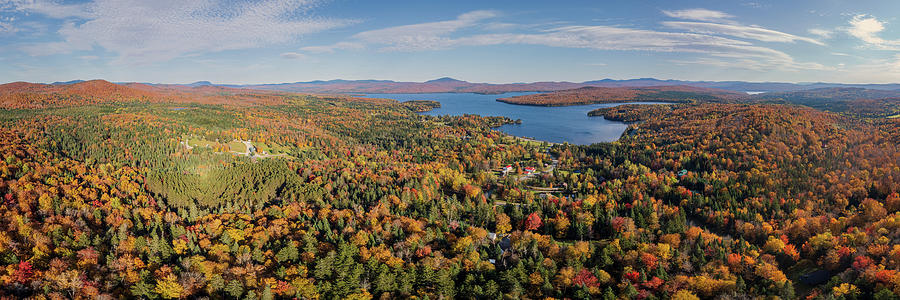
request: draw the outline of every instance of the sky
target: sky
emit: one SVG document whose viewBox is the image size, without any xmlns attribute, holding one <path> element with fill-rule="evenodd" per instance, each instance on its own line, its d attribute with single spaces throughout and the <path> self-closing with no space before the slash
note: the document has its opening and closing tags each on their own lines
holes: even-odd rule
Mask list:
<svg viewBox="0 0 900 300">
<path fill-rule="evenodd" d="M 726 80 L 800 82 L 900 83 L 900 1 L 840 0 L 782 1 L 538 1 L 324 0 L 241 1 L 225 0 L 96 0 L 90 1 L 0 0 L 0 82 L 49 82 L 82 79 L 104 79 L 117 82 L 186 83 L 197 81 L 237 84 L 273 83 L 339 79 L 373 79 L 407 81 L 423 81 L 446 76 L 468 81 L 498 83 L 645 78 L 722 81 Z"/>
</svg>

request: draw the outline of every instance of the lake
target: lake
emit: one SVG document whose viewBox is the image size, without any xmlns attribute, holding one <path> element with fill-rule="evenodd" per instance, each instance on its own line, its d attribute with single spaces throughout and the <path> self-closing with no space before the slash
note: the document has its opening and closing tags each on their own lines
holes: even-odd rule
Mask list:
<svg viewBox="0 0 900 300">
<path fill-rule="evenodd" d="M 565 142 L 582 145 L 618 140 L 622 133 L 627 129 L 627 125 L 621 122 L 607 120 L 602 117 L 588 117 L 587 112 L 598 108 L 615 106 L 625 104 L 664 104 L 657 102 L 601 104 L 555 107 L 530 106 L 509 104 L 496 101 L 497 98 L 525 95 L 534 93 L 509 93 L 490 95 L 486 95 L 470 93 L 431 93 L 427 94 L 367 94 L 367 97 L 395 99 L 400 101 L 419 100 L 431 100 L 440 102 L 442 107 L 421 114 L 430 115 L 451 115 L 474 114 L 486 116 L 504 116 L 513 119 L 521 119 L 523 124 L 507 124 L 495 129 L 512 135 L 532 138 L 538 140 L 559 143 Z"/>
</svg>

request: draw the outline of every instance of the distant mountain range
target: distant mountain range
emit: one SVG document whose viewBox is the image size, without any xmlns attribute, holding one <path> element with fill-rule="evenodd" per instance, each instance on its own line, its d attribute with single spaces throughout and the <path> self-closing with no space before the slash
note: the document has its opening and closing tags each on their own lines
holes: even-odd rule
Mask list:
<svg viewBox="0 0 900 300">
<path fill-rule="evenodd" d="M 93 80 L 85 81 L 77 80 L 71 82 L 47 84 L 20 82 L 0 84 L 0 108 L 23 108 L 28 109 L 72 105 L 97 104 L 103 103 L 132 101 L 162 103 L 205 103 L 260 104 L 273 103 L 280 100 L 277 96 L 278 92 L 231 88 L 222 86 L 213 86 L 200 83 L 193 85 L 152 85 L 140 83 L 114 83 L 103 80 Z"/>
<path fill-rule="evenodd" d="M 729 102 L 749 99 L 754 96 L 743 93 L 725 90 L 681 85 L 669 86 L 619 87 L 588 87 L 544 93 L 524 95 L 497 99 L 499 101 L 512 104 L 546 106 L 560 106 L 602 103 L 640 102 L 691 102 L 695 101 L 712 102 Z"/>
<path fill-rule="evenodd" d="M 463 92 L 496 93 L 512 91 L 545 91 L 549 92 L 497 99 L 506 103 L 527 105 L 552 106 L 639 101 L 684 102 L 714 102 L 779 103 L 803 105 L 824 110 L 846 112 L 873 117 L 894 116 L 900 109 L 900 89 L 891 89 L 899 85 L 862 85 L 830 84 L 838 87 L 815 87 L 829 84 L 800 84 L 778 83 L 781 88 L 807 88 L 802 90 L 769 92 L 758 94 L 749 94 L 743 91 L 707 87 L 713 85 L 723 86 L 721 82 L 672 85 L 655 85 L 659 83 L 691 83 L 682 81 L 647 79 L 623 80 L 605 80 L 583 83 L 548 82 L 538 83 L 498 84 L 470 83 L 450 78 L 442 78 L 420 83 L 366 80 L 362 81 L 339 80 L 273 85 L 218 85 L 204 81 L 187 84 L 114 83 L 103 80 L 76 81 L 47 84 L 16 82 L 0 85 L 0 108 L 34 108 L 78 104 L 92 104 L 120 101 L 256 104 L 278 103 L 278 95 L 283 91 L 307 93 L 339 93 L 343 94 L 368 93 L 418 93 Z M 763 90 L 758 85 L 755 91 Z M 742 83 L 760 85 L 764 83 Z"/>
<path fill-rule="evenodd" d="M 860 88 L 878 90 L 900 90 L 900 84 L 861 84 L 761 82 L 726 81 L 698 81 L 664 80 L 649 78 L 645 78 L 621 80 L 607 79 L 577 83 L 573 82 L 544 82 L 500 84 L 484 83 L 474 83 L 445 77 L 424 82 L 402 82 L 386 80 L 338 80 L 267 84 L 245 85 L 218 85 L 228 87 L 311 93 L 465 93 L 481 93 L 490 94 L 510 92 L 547 92 L 580 88 L 585 87 L 643 87 L 666 86 L 689 86 L 703 88 L 709 88 L 741 92 L 789 92 L 814 89 L 831 88 Z"/>
<path fill-rule="evenodd" d="M 890 84 L 872 84 L 814 83 L 761 82 L 727 81 L 699 81 L 663 80 L 652 78 L 644 78 L 620 80 L 608 79 L 580 82 L 543 82 L 498 84 L 469 82 L 447 77 L 421 82 L 406 82 L 386 80 L 320 80 L 303 82 L 241 85 L 229 84 L 215 84 L 208 81 L 199 81 L 187 84 L 158 84 L 144 83 L 148 85 L 170 87 L 222 87 L 308 93 L 362 94 L 385 93 L 472 93 L 495 94 L 511 92 L 548 92 L 575 89 L 585 87 L 621 87 L 625 88 L 669 86 L 686 86 L 742 92 L 760 93 L 789 92 L 829 88 L 857 88 L 873 90 L 900 90 L 900 83 Z M 83 82 L 83 79 L 64 82 L 55 82 L 51 85 L 63 85 Z M 128 84 L 126 81 L 119 84 Z"/>
</svg>

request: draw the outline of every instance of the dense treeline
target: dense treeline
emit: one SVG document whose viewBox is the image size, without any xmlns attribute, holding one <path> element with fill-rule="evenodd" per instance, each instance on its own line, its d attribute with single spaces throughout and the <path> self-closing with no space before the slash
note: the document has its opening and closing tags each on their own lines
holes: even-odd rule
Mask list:
<svg viewBox="0 0 900 300">
<path fill-rule="evenodd" d="M 620 87 L 615 88 L 605 87 L 589 87 L 545 93 L 518 96 L 496 99 L 499 101 L 513 104 L 547 106 L 562 106 L 604 103 L 639 102 L 665 102 L 682 103 L 705 102 L 729 102 L 746 98 L 745 94 L 738 93 L 724 90 L 686 86 L 654 86 L 652 87 L 634 87 L 630 88 Z"/>
<path fill-rule="evenodd" d="M 747 253 L 728 248 L 719 258 L 704 262 L 705 269 L 737 275 L 744 283 L 731 282 L 707 296 L 726 293 L 777 294 L 803 290 L 808 297 L 893 299 L 900 290 L 898 268 L 892 255 L 900 254 L 900 237 L 894 224 L 899 216 L 900 156 L 896 140 L 889 132 L 896 132 L 896 123 L 872 125 L 866 122 L 804 108 L 773 105 L 707 105 L 679 107 L 663 117 L 656 117 L 634 126 L 618 143 L 559 149 L 560 160 L 577 169 L 586 170 L 579 175 L 547 178 L 556 185 L 565 184 L 572 193 L 591 193 L 583 186 L 594 186 L 599 178 L 605 178 L 601 191 L 609 184 L 621 184 L 635 191 L 631 198 L 624 199 L 633 209 L 649 199 L 684 210 L 688 222 L 717 234 L 726 240 L 747 243 Z M 761 268 L 769 271 L 769 280 L 747 284 L 748 271 L 763 272 Z M 651 213 L 636 213 L 625 220 L 645 224 L 647 218 L 659 218 Z"/>
<path fill-rule="evenodd" d="M 0 111 L 0 186 L 2 229 L 0 233 L 0 294 L 15 297 L 60 298 L 350 298 L 465 298 L 686 299 L 730 297 L 896 298 L 900 291 L 900 181 L 897 121 L 870 122 L 810 109 L 777 105 L 689 104 L 670 107 L 664 115 L 645 105 L 635 115 L 644 122 L 633 124 L 620 141 L 588 146 L 554 145 L 512 138 L 490 129 L 513 120 L 472 115 L 432 117 L 414 114 L 405 104 L 387 100 L 260 94 L 264 106 L 228 98 L 215 104 L 130 101 L 91 102 L 37 109 Z M 273 157 L 228 150 L 245 143 L 280 153 Z"/>
<path fill-rule="evenodd" d="M 440 108 L 441 106 L 440 102 L 429 100 L 413 100 L 409 101 L 404 101 L 402 104 L 409 109 L 415 112 L 426 112 L 431 110 L 435 108 Z"/>
<path fill-rule="evenodd" d="M 892 90 L 878 90 L 858 88 L 826 88 L 782 93 L 766 93 L 755 96 L 754 100 L 758 102 L 779 103 L 784 103 L 808 106 L 821 110 L 836 112 L 859 118 L 882 118 L 894 116 L 900 114 L 900 91 Z"/>
<path fill-rule="evenodd" d="M 660 116 L 669 112 L 672 110 L 672 105 L 654 105 L 632 104 L 625 104 L 611 107 L 599 108 L 588 112 L 588 116 L 602 116 L 604 119 L 629 123 L 643 121 L 655 116 Z"/>
</svg>

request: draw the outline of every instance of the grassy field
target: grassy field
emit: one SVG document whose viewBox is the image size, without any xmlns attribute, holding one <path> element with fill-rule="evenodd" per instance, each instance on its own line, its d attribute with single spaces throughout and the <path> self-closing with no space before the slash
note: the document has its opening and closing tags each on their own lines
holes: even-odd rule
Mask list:
<svg viewBox="0 0 900 300">
<path fill-rule="evenodd" d="M 257 152 L 261 153 L 264 151 L 268 153 L 273 155 L 278 154 L 285 153 L 289 151 L 289 148 L 287 147 L 276 144 L 258 143 L 253 143 L 254 146 L 257 147 Z"/>
<path fill-rule="evenodd" d="M 188 146 L 193 147 L 205 147 L 212 146 L 215 142 L 213 141 L 202 139 L 198 137 L 192 136 L 187 138 L 183 138 L 187 143 Z"/>
<path fill-rule="evenodd" d="M 294 157 L 287 154 L 294 152 L 294 149 L 290 147 L 277 144 L 255 143 L 251 143 L 256 149 L 256 155 L 262 155 L 263 151 L 268 154 L 262 157 L 275 157 L 293 159 Z M 185 141 L 186 145 L 192 147 L 197 148 L 212 147 L 217 142 L 200 137 L 191 135 L 192 136 L 183 136 L 181 141 Z M 248 150 L 246 145 L 242 141 L 234 140 L 225 144 L 230 148 L 230 153 L 246 153 Z M 306 149 L 299 149 L 299 151 L 306 151 Z"/>
<path fill-rule="evenodd" d="M 243 143 L 235 140 L 227 143 L 231 151 L 236 152 L 244 153 L 248 152 L 247 146 Z"/>
</svg>

